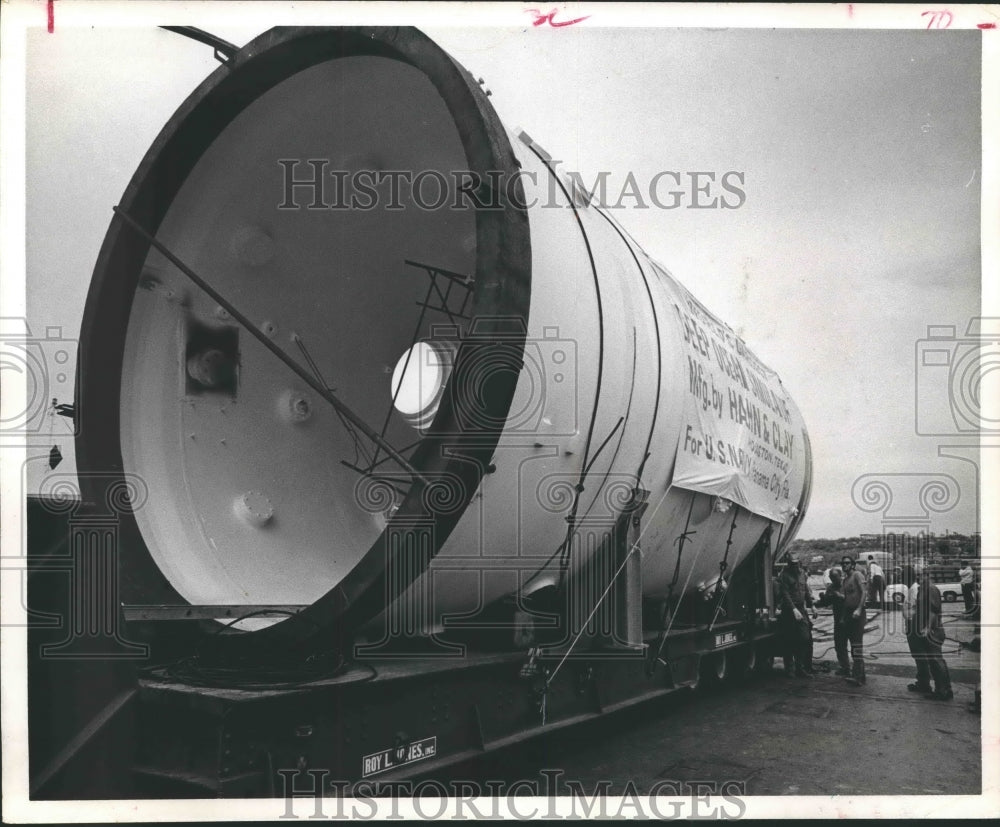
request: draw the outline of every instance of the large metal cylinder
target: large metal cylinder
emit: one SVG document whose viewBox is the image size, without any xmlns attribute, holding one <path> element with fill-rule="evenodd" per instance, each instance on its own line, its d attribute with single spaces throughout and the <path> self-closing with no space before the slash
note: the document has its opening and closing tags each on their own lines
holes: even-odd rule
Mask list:
<svg viewBox="0 0 1000 827">
<path fill-rule="evenodd" d="M 248 44 L 197 89 L 162 131 L 130 183 L 101 250 L 86 308 L 80 349 L 78 463 L 86 496 L 123 473 L 141 475 L 149 489 L 148 505 L 125 517 L 120 554 L 127 602 L 308 606 L 287 621 L 244 620 L 231 645 L 282 644 L 327 633 L 379 627 L 389 606 L 417 606 L 406 632 L 430 632 L 508 595 L 523 595 L 575 576 L 599 550 L 636 488 L 650 492 L 642 530 L 642 580 L 647 596 L 689 589 L 716 576 L 724 549 L 734 568 L 771 525 L 789 541 L 806 507 L 810 477 L 809 445 L 802 419 L 774 373 L 627 235 L 614 219 L 557 173 L 528 135 L 507 132 L 477 82 L 423 34 L 407 29 L 273 29 Z M 688 530 L 679 565 L 677 537 Z"/>
</svg>

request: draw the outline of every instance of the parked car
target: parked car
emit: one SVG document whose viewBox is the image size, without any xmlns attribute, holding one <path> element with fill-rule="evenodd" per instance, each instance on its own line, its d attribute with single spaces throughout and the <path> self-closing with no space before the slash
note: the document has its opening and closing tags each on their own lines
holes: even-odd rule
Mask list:
<svg viewBox="0 0 1000 827">
<path fill-rule="evenodd" d="M 856 562 L 856 570 L 863 576 L 867 588 L 868 581 L 867 564 L 860 562 Z M 821 575 L 823 582 L 823 588 L 831 584 L 831 580 L 829 574 L 832 568 L 841 568 L 839 564 L 824 570 Z"/>
<path fill-rule="evenodd" d="M 807 581 L 814 603 L 818 600 L 829 584 L 829 579 L 824 579 L 824 575 L 820 574 L 812 574 L 808 576 Z"/>
<path fill-rule="evenodd" d="M 940 591 L 943 602 L 956 602 L 962 595 L 962 591 L 960 583 L 954 582 L 943 582 L 941 583 L 935 583 Z M 899 604 L 904 603 L 907 590 L 906 586 L 902 584 L 894 584 L 886 587 L 886 599 Z"/>
</svg>

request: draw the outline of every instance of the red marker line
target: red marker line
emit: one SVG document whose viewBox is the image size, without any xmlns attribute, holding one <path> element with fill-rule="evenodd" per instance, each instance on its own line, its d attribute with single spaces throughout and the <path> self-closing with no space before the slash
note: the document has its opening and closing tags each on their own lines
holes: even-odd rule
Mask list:
<svg viewBox="0 0 1000 827">
<path fill-rule="evenodd" d="M 47 29 L 48 33 L 54 33 L 54 0 L 47 0 Z"/>
<path fill-rule="evenodd" d="M 996 29 L 996 23 L 980 23 L 977 27 L 982 30 L 992 29 Z"/>
<path fill-rule="evenodd" d="M 534 15 L 535 19 L 532 24 L 535 27 L 541 26 L 547 23 L 552 27 L 557 28 L 574 25 L 589 18 L 589 15 L 570 20 L 557 22 L 554 18 L 558 10 L 554 9 L 547 14 L 543 14 L 539 9 L 529 9 L 525 12 Z"/>
<path fill-rule="evenodd" d="M 562 22 L 556 22 L 551 15 L 549 18 L 549 24 L 553 27 L 561 27 L 573 25 L 589 18 L 589 15 Z"/>
</svg>

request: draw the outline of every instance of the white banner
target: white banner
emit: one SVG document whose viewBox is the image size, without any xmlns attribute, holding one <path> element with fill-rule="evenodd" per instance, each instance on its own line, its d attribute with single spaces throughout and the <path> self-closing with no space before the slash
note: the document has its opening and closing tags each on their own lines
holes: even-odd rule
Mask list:
<svg viewBox="0 0 1000 827">
<path fill-rule="evenodd" d="M 687 370 L 684 412 L 672 485 L 732 500 L 751 512 L 784 523 L 796 507 L 790 487 L 794 458 L 803 452 L 802 435 L 779 377 L 755 357 L 733 331 L 705 308 L 675 281 L 678 299 L 674 305 L 685 342 Z"/>
</svg>

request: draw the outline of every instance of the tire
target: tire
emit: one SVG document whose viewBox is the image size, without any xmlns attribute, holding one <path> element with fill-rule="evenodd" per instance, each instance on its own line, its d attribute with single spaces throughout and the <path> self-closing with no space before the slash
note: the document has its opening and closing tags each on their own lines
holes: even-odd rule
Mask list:
<svg viewBox="0 0 1000 827">
<path fill-rule="evenodd" d="M 682 686 L 686 686 L 689 691 L 696 692 L 706 685 L 705 668 L 705 657 L 694 655 L 693 657 L 697 658 L 697 665 L 688 673 L 690 677 L 680 683 Z"/>
<path fill-rule="evenodd" d="M 757 654 L 756 647 L 751 643 L 749 643 L 728 651 L 729 660 L 727 682 L 738 683 L 749 680 L 757 671 Z"/>
<path fill-rule="evenodd" d="M 950 591 L 945 591 L 942 596 L 944 602 L 952 603 L 957 601 L 957 593 Z"/>
<path fill-rule="evenodd" d="M 754 670 L 757 675 L 765 675 L 769 674 L 773 671 L 775 658 L 774 654 L 765 654 L 759 651 L 755 648 L 755 661 Z"/>
<path fill-rule="evenodd" d="M 730 673 L 730 658 L 727 650 L 708 654 L 702 656 L 700 666 L 700 683 L 709 686 L 718 686 L 725 682 Z"/>
<path fill-rule="evenodd" d="M 894 603 L 902 605 L 901 604 L 905 601 L 905 597 L 901 592 L 897 592 L 892 595 L 892 599 Z"/>
</svg>

